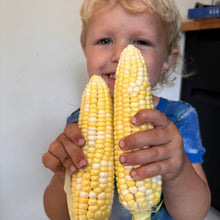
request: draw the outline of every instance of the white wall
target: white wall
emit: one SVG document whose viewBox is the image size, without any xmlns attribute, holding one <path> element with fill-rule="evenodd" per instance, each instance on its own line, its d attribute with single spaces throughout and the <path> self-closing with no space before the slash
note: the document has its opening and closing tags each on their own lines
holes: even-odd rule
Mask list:
<svg viewBox="0 0 220 220">
<path fill-rule="evenodd" d="M 0 219 L 5 220 L 40 220 L 47 219 L 44 213 L 42 199 L 43 191 L 48 183 L 51 175 L 49 171 L 43 167 L 41 160 L 42 154 L 47 150 L 50 143 L 64 128 L 66 117 L 80 104 L 80 95 L 87 79 L 87 75 L 85 69 L 85 61 L 79 43 L 80 21 L 78 13 L 80 5 L 82 1 L 41 0 L 22 0 L 18 1 L 8 0 L 2 0 L 0 8 L 0 147 L 1 151 L 0 168 Z"/>
<path fill-rule="evenodd" d="M 44 213 L 42 200 L 43 192 L 51 177 L 51 172 L 43 167 L 41 160 L 42 155 L 48 148 L 51 141 L 64 129 L 66 117 L 79 105 L 82 91 L 88 79 L 86 74 L 85 61 L 79 42 L 80 27 L 79 10 L 82 0 L 73 1 L 69 0 L 1 0 L 0 15 L 0 126 L 0 147 L 1 151 L 0 170 L 0 219 L 9 220 L 13 219 L 20 220 L 42 220 L 47 219 Z M 180 79 L 178 79 L 177 84 L 165 92 L 165 96 L 175 99 L 179 99 Z M 185 1 L 178 0 L 183 15 L 186 9 L 194 5 L 191 0 Z"/>
</svg>

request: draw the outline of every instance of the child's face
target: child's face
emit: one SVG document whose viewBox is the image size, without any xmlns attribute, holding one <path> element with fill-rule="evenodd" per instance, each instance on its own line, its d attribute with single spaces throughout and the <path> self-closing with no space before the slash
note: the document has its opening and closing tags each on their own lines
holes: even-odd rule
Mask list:
<svg viewBox="0 0 220 220">
<path fill-rule="evenodd" d="M 89 21 L 88 23 L 87 38 L 84 51 L 87 61 L 87 69 L 90 78 L 94 74 L 102 76 L 105 80 L 110 89 L 111 96 L 113 96 L 114 90 L 116 68 L 122 51 L 127 45 L 132 44 L 138 48 L 139 48 L 146 61 L 147 67 L 152 88 L 156 85 L 165 69 L 168 68 L 168 57 L 167 53 L 168 49 L 168 43 L 166 29 L 159 16 L 154 13 L 143 13 L 133 14 L 127 11 L 118 4 L 115 7 L 109 6 L 104 7 L 97 10 Z"/>
</svg>

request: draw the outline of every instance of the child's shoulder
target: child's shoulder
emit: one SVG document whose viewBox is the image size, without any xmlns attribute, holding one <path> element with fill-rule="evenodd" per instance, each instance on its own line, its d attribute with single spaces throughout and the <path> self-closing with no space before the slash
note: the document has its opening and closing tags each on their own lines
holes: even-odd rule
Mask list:
<svg viewBox="0 0 220 220">
<path fill-rule="evenodd" d="M 160 98 L 160 101 L 156 109 L 161 111 L 165 114 L 166 114 L 168 118 L 174 122 L 181 119 L 181 118 L 185 117 L 189 115 L 193 115 L 197 117 L 197 114 L 195 108 L 190 105 L 189 103 L 182 101 L 177 101 L 169 100 L 164 98 Z"/>
</svg>

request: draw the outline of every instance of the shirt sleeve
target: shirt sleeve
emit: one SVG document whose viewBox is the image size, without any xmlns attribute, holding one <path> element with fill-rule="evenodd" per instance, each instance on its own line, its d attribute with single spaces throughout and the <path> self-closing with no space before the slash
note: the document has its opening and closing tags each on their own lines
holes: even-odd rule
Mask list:
<svg viewBox="0 0 220 220">
<path fill-rule="evenodd" d="M 205 152 L 205 148 L 202 146 L 200 132 L 199 126 L 198 117 L 196 110 L 193 107 L 189 106 L 183 114 L 177 119 L 175 123 L 181 134 L 183 139 L 184 145 L 184 150 L 186 154 L 191 162 L 192 163 L 203 163 L 203 156 Z"/>
<path fill-rule="evenodd" d="M 68 125 L 72 123 L 78 124 L 79 115 L 80 111 L 80 109 L 78 109 L 72 113 L 67 119 L 66 121 L 66 125 Z"/>
</svg>

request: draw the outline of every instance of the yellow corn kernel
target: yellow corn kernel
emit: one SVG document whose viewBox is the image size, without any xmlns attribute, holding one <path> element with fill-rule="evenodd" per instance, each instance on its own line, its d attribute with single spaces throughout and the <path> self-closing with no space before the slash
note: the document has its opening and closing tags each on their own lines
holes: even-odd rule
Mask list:
<svg viewBox="0 0 220 220">
<path fill-rule="evenodd" d="M 162 183 L 160 175 L 158 176 L 140 181 L 135 181 L 130 175 L 130 171 L 132 167 L 125 168 L 119 161 L 120 154 L 123 153 L 118 144 L 120 139 L 135 132 L 144 130 L 153 129 L 153 126 L 145 124 L 140 126 L 135 126 L 131 124 L 131 118 L 141 109 L 153 109 L 152 93 L 146 66 L 145 61 L 139 50 L 130 44 L 129 46 L 122 51 L 116 73 L 116 78 L 114 92 L 114 139 L 115 157 L 114 155 L 115 163 L 115 170 L 118 192 L 121 204 L 133 214 L 133 219 L 140 219 L 148 214 L 148 218 L 151 214 L 151 210 L 160 202 L 161 188 Z"/>
</svg>

